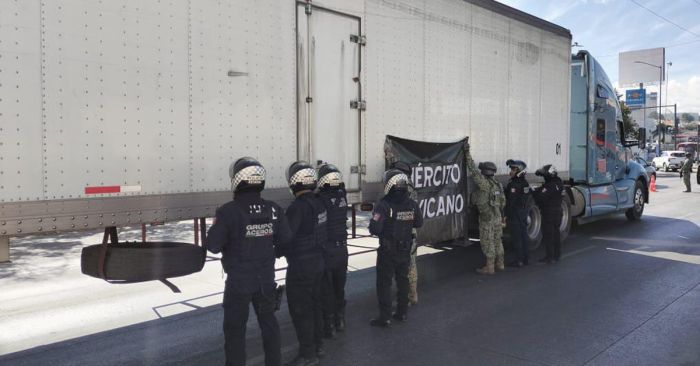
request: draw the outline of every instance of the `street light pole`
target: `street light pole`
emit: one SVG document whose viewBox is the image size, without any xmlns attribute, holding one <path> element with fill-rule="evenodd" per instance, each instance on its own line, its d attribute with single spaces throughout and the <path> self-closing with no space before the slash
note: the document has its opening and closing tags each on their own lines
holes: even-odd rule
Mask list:
<svg viewBox="0 0 700 366">
<path fill-rule="evenodd" d="M 661 121 L 661 107 L 663 79 L 663 66 L 660 66 L 641 61 L 634 61 L 634 63 L 644 64 L 653 67 L 659 68 L 659 88 L 657 100 L 658 108 L 658 115 L 657 134 L 657 138 L 656 155 L 659 156 L 660 154 L 661 130 L 660 130 L 662 122 Z"/>
</svg>

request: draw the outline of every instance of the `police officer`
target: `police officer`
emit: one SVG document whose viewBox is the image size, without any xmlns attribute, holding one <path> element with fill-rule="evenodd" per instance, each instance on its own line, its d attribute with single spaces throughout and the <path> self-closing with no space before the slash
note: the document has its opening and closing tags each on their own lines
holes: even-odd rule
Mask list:
<svg viewBox="0 0 700 366">
<path fill-rule="evenodd" d="M 478 165 L 478 171 L 470 154 L 467 152 L 467 164 L 469 173 L 478 189 L 477 191 L 472 194 L 472 201 L 478 210 L 479 220 L 480 245 L 486 260 L 484 267 L 475 270 L 480 274 L 494 274 L 495 270 L 504 270 L 504 251 L 502 243 L 502 227 L 503 223 L 502 212 L 505 205 L 505 199 L 502 186 L 494 177 L 497 170 L 496 165 L 492 162 L 483 162 Z"/>
<path fill-rule="evenodd" d="M 345 327 L 345 288 L 347 273 L 348 258 L 347 241 L 347 199 L 345 187 L 341 173 L 337 167 L 331 164 L 323 164 L 318 169 L 318 197 L 323 204 L 328 214 L 327 229 L 327 240 L 324 247 L 325 269 L 322 291 L 324 303 L 323 313 L 324 327 L 324 337 L 333 339 L 336 330 L 343 331 Z"/>
<path fill-rule="evenodd" d="M 246 365 L 245 336 L 250 304 L 252 302 L 261 330 L 265 355 L 265 365 L 270 366 L 279 366 L 281 362 L 280 330 L 274 313 L 276 284 L 274 278 L 275 246 L 288 241 L 291 235 L 285 216 L 279 206 L 273 202 L 262 199 L 260 194 L 265 184 L 265 170 L 257 160 L 246 156 L 232 163 L 229 170 L 234 195 L 234 199 L 217 209 L 215 222 L 209 231 L 205 247 L 212 253 L 222 252 L 222 266 L 227 275 L 224 294 L 224 325 L 226 365 Z"/>
<path fill-rule="evenodd" d="M 323 255 L 323 249 L 326 239 L 327 212 L 321 201 L 314 194 L 317 182 L 315 169 L 307 162 L 297 161 L 287 169 L 287 178 L 290 189 L 296 198 L 286 210 L 286 214 L 293 237 L 281 253 L 287 258 L 288 266 L 286 277 L 286 284 L 289 309 L 299 344 L 299 353 L 287 366 L 307 366 L 319 364 L 318 358 L 323 356 L 323 328 L 321 287 L 325 266 Z"/>
<path fill-rule="evenodd" d="M 399 321 L 406 321 L 408 304 L 408 275 L 412 242 L 412 230 L 423 225 L 422 215 L 417 203 L 409 198 L 408 191 L 409 177 L 398 169 L 390 169 L 384 175 L 385 195 L 375 207 L 369 227 L 370 233 L 379 237 L 379 248 L 377 254 L 377 277 L 376 281 L 379 306 L 379 317 L 370 320 L 370 326 L 388 327 L 392 324 L 390 317 Z M 395 313 L 391 315 L 392 305 L 391 290 L 393 278 L 397 284 L 397 308 Z"/>
<path fill-rule="evenodd" d="M 692 168 L 693 162 L 691 153 L 686 153 L 686 158 L 681 166 L 680 170 L 680 174 L 686 187 L 686 190 L 682 192 L 691 192 L 691 180 Z"/>
<path fill-rule="evenodd" d="M 542 231 L 543 235 L 542 240 L 544 242 L 546 250 L 546 256 L 540 260 L 540 262 L 555 263 L 560 260 L 561 255 L 560 226 L 562 218 L 562 204 L 563 182 L 558 176 L 557 169 L 553 165 L 549 164 L 537 170 L 535 175 L 543 177 L 545 181 L 543 185 L 533 190 L 533 194 L 542 216 Z"/>
<path fill-rule="evenodd" d="M 417 249 L 417 240 L 416 242 L 417 233 L 415 227 L 412 232 L 413 237 L 411 251 L 411 258 L 408 277 L 409 279 L 409 290 L 408 294 L 409 298 L 409 304 L 414 305 L 418 303 L 417 286 L 418 276 L 416 263 Z M 401 161 L 398 161 L 391 164 L 391 169 L 397 169 L 406 174 L 409 179 L 408 186 L 408 193 L 411 200 L 418 202 L 418 197 L 417 192 L 413 186 L 411 178 L 412 170 L 409 164 Z"/>
<path fill-rule="evenodd" d="M 528 264 L 529 258 L 529 239 L 527 233 L 527 217 L 528 213 L 526 207 L 527 202 L 531 194 L 529 185 L 525 177 L 526 164 L 522 161 L 509 159 L 506 163 L 510 170 L 510 179 L 504 191 L 506 199 L 505 213 L 507 220 L 507 224 L 515 251 L 515 258 L 509 265 L 515 267 L 521 267 Z"/>
</svg>

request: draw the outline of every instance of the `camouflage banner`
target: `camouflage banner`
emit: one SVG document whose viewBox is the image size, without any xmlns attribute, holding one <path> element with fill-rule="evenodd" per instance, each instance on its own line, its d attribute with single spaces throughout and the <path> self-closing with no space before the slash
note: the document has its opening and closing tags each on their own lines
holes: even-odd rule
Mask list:
<svg viewBox="0 0 700 366">
<path fill-rule="evenodd" d="M 436 143 L 410 140 L 387 135 L 385 142 L 385 164 L 388 169 L 394 162 L 401 161 L 410 165 L 412 169 L 411 180 L 413 186 L 417 193 L 417 201 L 422 212 L 424 220 L 424 226 L 418 230 L 417 240 L 420 245 L 433 244 L 462 238 L 466 235 L 468 210 L 467 201 L 465 148 L 467 143 L 467 138 L 453 143 Z"/>
</svg>

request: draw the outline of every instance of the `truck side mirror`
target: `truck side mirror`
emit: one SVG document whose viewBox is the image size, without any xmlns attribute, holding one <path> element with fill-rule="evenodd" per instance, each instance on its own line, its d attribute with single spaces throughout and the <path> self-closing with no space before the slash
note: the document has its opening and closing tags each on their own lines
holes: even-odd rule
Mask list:
<svg viewBox="0 0 700 366">
<path fill-rule="evenodd" d="M 644 149 L 646 146 L 646 128 L 639 128 L 638 131 L 638 146 L 640 149 Z"/>
</svg>

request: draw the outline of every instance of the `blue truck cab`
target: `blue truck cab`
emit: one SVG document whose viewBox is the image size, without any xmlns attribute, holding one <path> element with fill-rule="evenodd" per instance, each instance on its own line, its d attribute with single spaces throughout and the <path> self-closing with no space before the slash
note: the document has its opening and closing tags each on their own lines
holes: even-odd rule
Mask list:
<svg viewBox="0 0 700 366">
<path fill-rule="evenodd" d="M 635 140 L 627 140 L 620 107 L 616 93 L 605 72 L 598 62 L 587 51 L 580 51 L 577 55 L 572 55 L 571 71 L 570 162 L 569 171 L 568 192 L 571 202 L 570 217 L 580 223 L 586 223 L 612 214 L 624 212 L 629 220 L 640 220 L 649 198 L 649 178 L 643 166 L 634 161 L 628 148 L 640 144 Z M 640 136 L 645 135 L 646 131 L 640 128 Z"/>
</svg>

